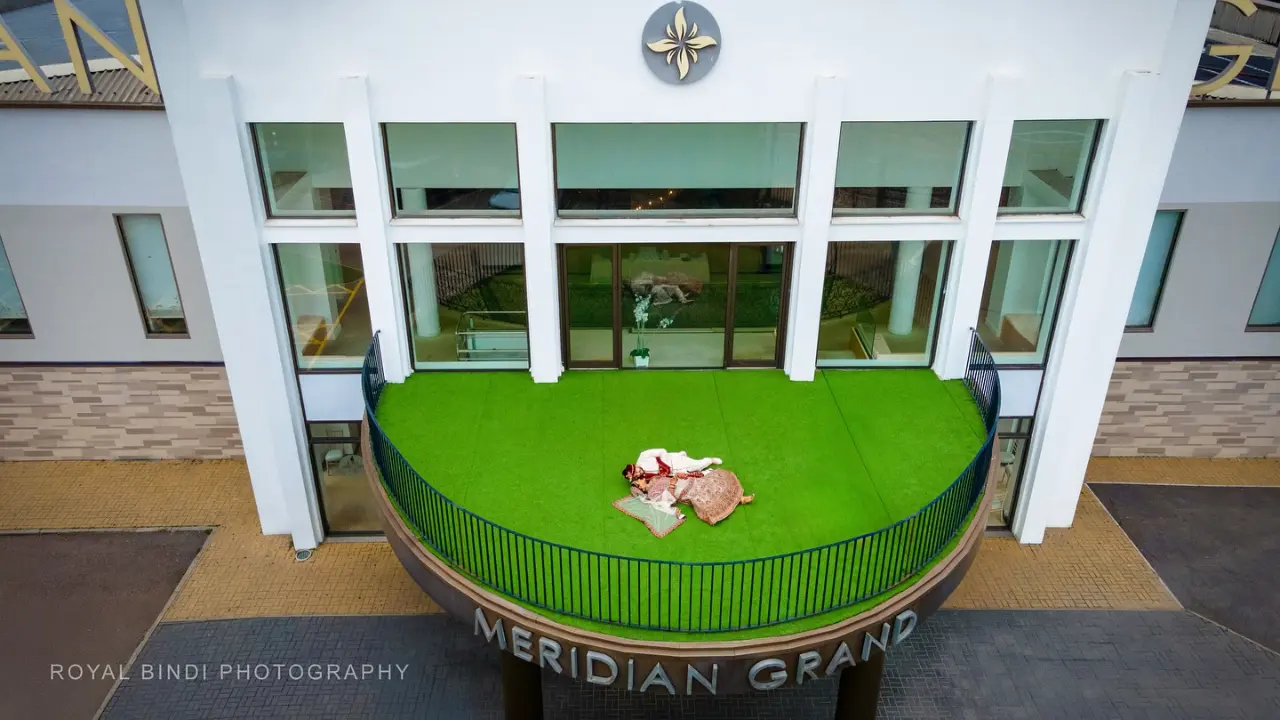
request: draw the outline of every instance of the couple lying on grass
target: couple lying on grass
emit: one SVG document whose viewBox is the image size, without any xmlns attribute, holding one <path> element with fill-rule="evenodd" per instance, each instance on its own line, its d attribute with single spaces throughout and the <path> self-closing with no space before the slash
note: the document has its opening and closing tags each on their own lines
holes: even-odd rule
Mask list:
<svg viewBox="0 0 1280 720">
<path fill-rule="evenodd" d="M 642 452 L 636 462 L 626 466 L 621 474 L 631 483 L 631 496 L 615 503 L 620 510 L 645 522 L 659 538 L 684 521 L 684 514 L 675 506 L 680 503 L 689 503 L 701 520 L 714 525 L 728 517 L 738 505 L 750 503 L 755 495 L 746 495 L 735 473 L 720 468 L 707 469 L 722 462 L 720 458 L 691 459 L 684 451 L 672 453 L 664 449 L 651 449 Z"/>
</svg>

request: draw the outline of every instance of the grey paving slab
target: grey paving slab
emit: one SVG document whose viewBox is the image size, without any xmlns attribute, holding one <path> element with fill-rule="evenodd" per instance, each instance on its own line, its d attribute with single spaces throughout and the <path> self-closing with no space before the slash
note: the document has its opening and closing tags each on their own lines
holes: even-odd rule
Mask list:
<svg viewBox="0 0 1280 720">
<path fill-rule="evenodd" d="M 0 718 L 90 718 L 99 708 L 123 668 L 162 609 L 208 535 L 202 531 L 135 532 L 0 535 Z"/>
<path fill-rule="evenodd" d="M 893 718 L 1280 718 L 1280 656 L 1186 612 L 953 611 L 939 613 L 890 656 L 880 717 Z M 104 713 L 107 720 L 163 718 L 498 718 L 502 712 L 497 652 L 476 642 L 466 627 L 441 616 L 268 619 L 165 624 L 159 627 Z M 836 684 L 827 681 L 776 693 L 720 698 L 672 698 L 596 690 L 549 676 L 544 683 L 546 718 L 697 718 L 704 720 L 769 718 L 803 720 L 831 717 Z M 144 680 L 141 667 L 168 665 L 204 667 L 208 676 L 189 680 Z M 324 677 L 289 679 L 292 666 L 324 666 Z M 391 678 L 358 678 L 362 665 L 391 667 Z M 328 666 L 354 667 L 357 677 L 329 677 Z M 258 666 L 276 667 L 261 680 Z"/>
<path fill-rule="evenodd" d="M 1091 488 L 1183 605 L 1270 648 L 1280 652 L 1280 487 L 1167 486 L 1126 484 L 1091 484 Z"/>
</svg>

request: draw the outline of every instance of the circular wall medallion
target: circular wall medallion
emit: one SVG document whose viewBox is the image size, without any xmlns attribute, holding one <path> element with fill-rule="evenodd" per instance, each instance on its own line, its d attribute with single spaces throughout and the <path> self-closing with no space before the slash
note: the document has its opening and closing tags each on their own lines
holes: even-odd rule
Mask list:
<svg viewBox="0 0 1280 720">
<path fill-rule="evenodd" d="M 642 51 L 649 67 L 660 80 L 673 84 L 686 84 L 698 81 L 710 72 L 716 63 L 721 49 L 722 40 L 718 23 L 706 8 L 694 2 L 670 2 L 656 9 L 646 23 L 642 37 Z"/>
</svg>

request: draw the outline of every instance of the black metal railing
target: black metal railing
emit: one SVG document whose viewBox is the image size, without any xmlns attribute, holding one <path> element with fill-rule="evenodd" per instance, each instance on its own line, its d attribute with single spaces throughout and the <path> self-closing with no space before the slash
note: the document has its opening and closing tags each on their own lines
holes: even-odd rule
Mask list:
<svg viewBox="0 0 1280 720">
<path fill-rule="evenodd" d="M 380 427 L 375 415 L 385 382 L 377 335 L 371 344 L 361 372 L 373 458 L 390 501 L 426 548 L 476 582 L 529 606 L 591 621 L 643 629 L 683 632 L 716 632 L 756 628 L 804 618 L 854 605 L 894 589 L 928 567 L 964 531 L 982 496 L 991 461 L 999 407 L 1000 389 L 995 364 L 977 335 L 972 335 L 964 381 L 982 416 L 987 436 L 977 455 L 940 495 L 909 517 L 879 530 L 807 550 L 754 559 L 722 562 L 675 562 L 594 552 L 542 540 L 506 528 L 458 505 L 437 490 L 405 460 Z"/>
</svg>

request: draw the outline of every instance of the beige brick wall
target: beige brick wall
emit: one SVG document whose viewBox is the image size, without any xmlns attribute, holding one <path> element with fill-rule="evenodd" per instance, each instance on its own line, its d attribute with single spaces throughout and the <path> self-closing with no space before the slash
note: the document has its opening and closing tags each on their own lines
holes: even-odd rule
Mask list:
<svg viewBox="0 0 1280 720">
<path fill-rule="evenodd" d="M 1280 361 L 1240 361 L 1123 361 L 1116 363 L 1093 451 L 1094 456 L 1238 457 L 1280 457 Z"/>
<path fill-rule="evenodd" d="M 22 366 L 0 368 L 0 460 L 81 459 L 88 460 L 222 458 L 242 457 L 243 453 L 224 368 L 195 366 L 99 366 L 77 367 Z"/>
</svg>

